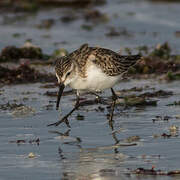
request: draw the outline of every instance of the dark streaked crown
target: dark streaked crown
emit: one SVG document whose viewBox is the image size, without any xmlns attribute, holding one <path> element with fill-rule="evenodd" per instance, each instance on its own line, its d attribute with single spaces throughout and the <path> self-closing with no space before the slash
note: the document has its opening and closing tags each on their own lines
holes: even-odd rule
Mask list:
<svg viewBox="0 0 180 180">
<path fill-rule="evenodd" d="M 58 58 L 55 62 L 55 70 L 57 74 L 60 78 L 64 75 L 63 74 L 67 72 L 71 66 L 71 61 L 69 57 L 67 56 L 63 56 L 65 57 Z"/>
</svg>

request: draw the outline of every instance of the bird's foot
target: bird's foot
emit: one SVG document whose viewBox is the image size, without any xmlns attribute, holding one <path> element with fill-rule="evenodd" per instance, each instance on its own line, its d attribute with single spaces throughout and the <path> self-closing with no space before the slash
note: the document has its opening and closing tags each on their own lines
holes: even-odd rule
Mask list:
<svg viewBox="0 0 180 180">
<path fill-rule="evenodd" d="M 64 122 L 67 126 L 68 128 L 72 128 L 71 127 L 69 123 L 68 118 L 69 114 L 68 114 L 65 116 L 60 120 L 54 123 L 49 124 L 46 126 L 57 126 Z"/>
<path fill-rule="evenodd" d="M 81 104 L 79 102 L 78 100 L 78 102 L 74 108 L 60 120 L 54 123 L 47 125 L 48 126 L 57 126 L 64 122 L 67 126 L 68 128 L 72 128 L 71 127 L 69 123 L 68 118 L 74 111 L 78 109 L 78 108 Z"/>
</svg>

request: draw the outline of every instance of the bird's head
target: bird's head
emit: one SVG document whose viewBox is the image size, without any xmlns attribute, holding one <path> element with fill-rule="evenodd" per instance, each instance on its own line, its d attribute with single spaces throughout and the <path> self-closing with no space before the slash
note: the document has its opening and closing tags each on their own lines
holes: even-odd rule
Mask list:
<svg viewBox="0 0 180 180">
<path fill-rule="evenodd" d="M 60 101 L 64 88 L 73 81 L 73 77 L 75 76 L 75 70 L 74 72 L 75 67 L 72 61 L 69 56 L 65 56 L 63 57 L 62 57 L 56 60 L 55 64 L 55 68 L 56 76 L 58 80 L 59 88 L 58 97 L 56 107 L 58 109 Z"/>
<path fill-rule="evenodd" d="M 56 60 L 55 64 L 55 68 L 56 76 L 58 80 L 59 85 L 61 83 L 65 85 L 66 86 L 71 83 L 72 80 L 75 74 L 75 70 L 74 72 L 75 67 L 74 64 L 69 56 L 66 56 L 62 57 Z"/>
</svg>

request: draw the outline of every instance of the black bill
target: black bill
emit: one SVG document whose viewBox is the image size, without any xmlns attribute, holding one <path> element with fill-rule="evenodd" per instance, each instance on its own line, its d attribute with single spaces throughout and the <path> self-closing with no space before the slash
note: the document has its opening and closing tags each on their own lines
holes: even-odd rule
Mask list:
<svg viewBox="0 0 180 180">
<path fill-rule="evenodd" d="M 65 87 L 66 86 L 62 83 L 59 84 L 59 89 L 57 99 L 56 106 L 56 110 L 58 110 L 60 101 L 63 91 Z"/>
</svg>

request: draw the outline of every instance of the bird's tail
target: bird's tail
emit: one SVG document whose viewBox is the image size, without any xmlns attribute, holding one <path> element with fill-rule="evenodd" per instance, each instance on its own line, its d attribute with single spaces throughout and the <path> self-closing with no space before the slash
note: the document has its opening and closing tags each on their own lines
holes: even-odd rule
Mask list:
<svg viewBox="0 0 180 180">
<path fill-rule="evenodd" d="M 127 60 L 128 58 L 127 62 L 126 60 L 127 64 L 129 64 L 129 67 L 133 66 L 139 62 L 142 58 L 142 56 L 138 54 L 139 55 L 132 55 L 128 56 Z"/>
<path fill-rule="evenodd" d="M 131 67 L 137 64 L 142 58 L 142 56 L 138 54 L 139 55 L 132 55 L 124 56 L 124 57 L 121 61 L 121 63 L 123 67 L 122 67 L 124 71 L 126 71 Z"/>
</svg>

